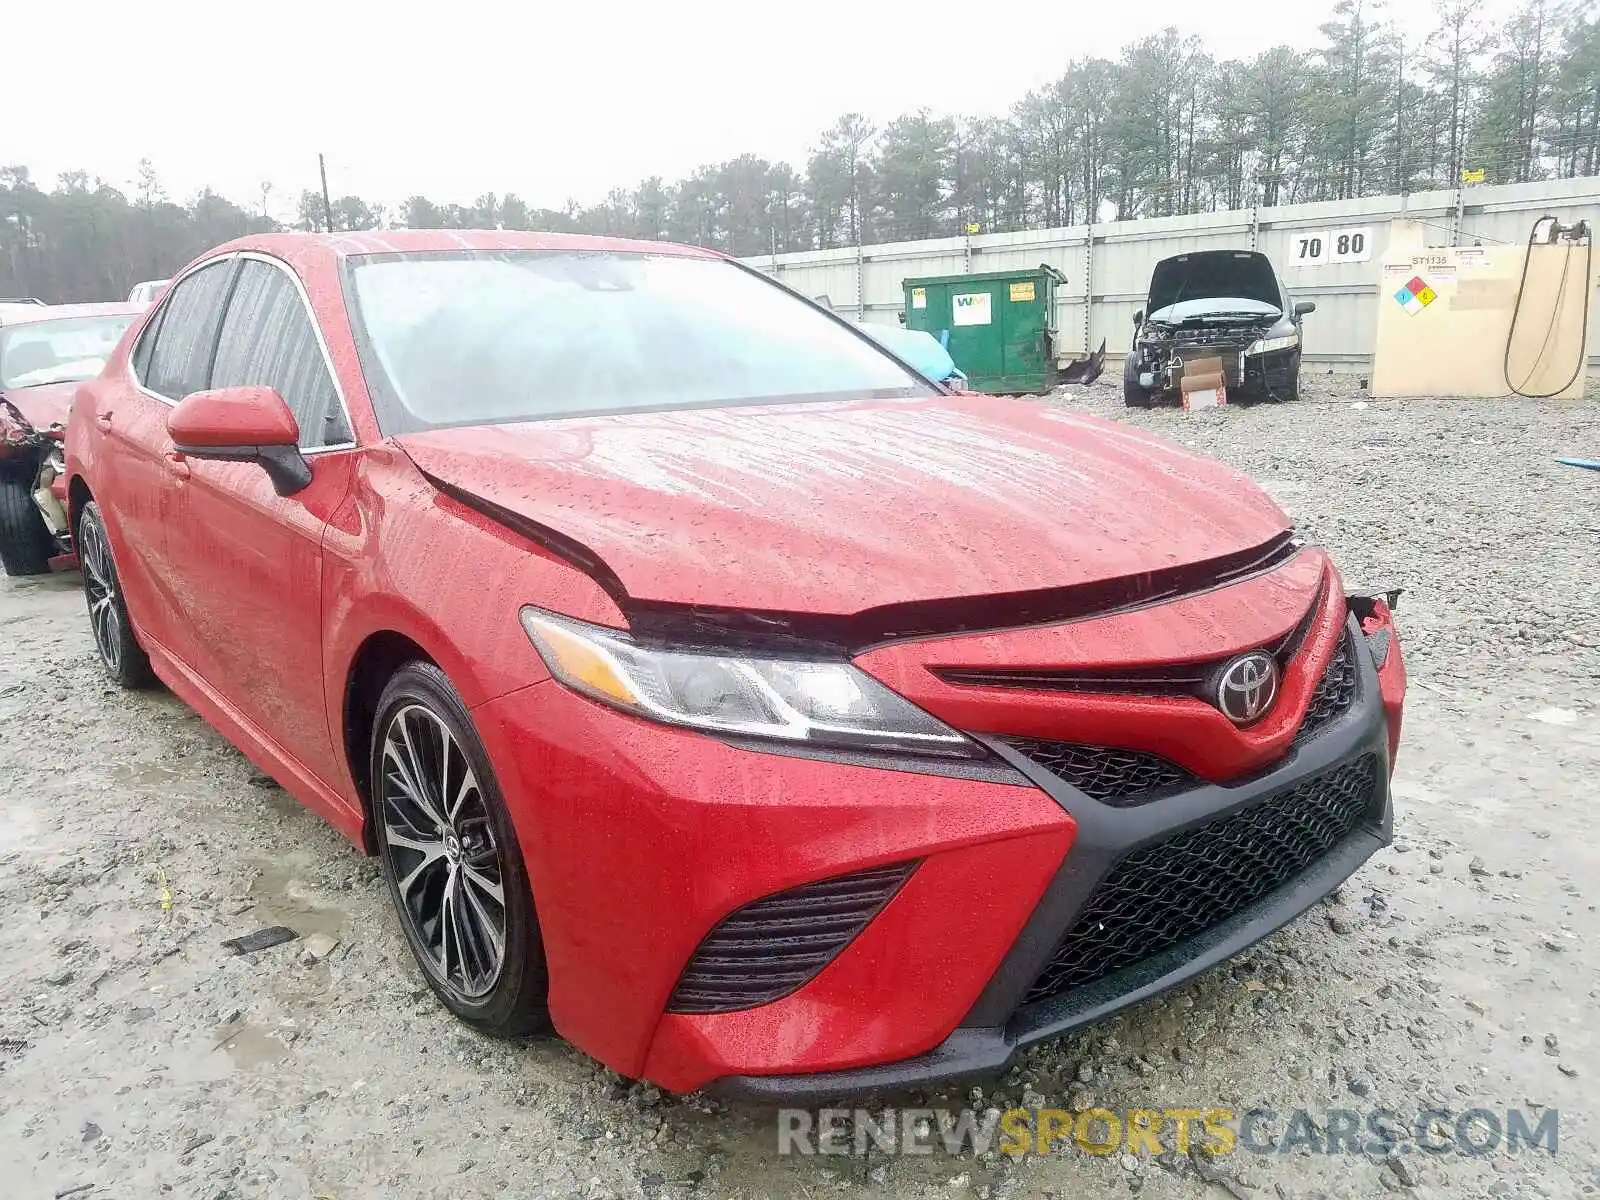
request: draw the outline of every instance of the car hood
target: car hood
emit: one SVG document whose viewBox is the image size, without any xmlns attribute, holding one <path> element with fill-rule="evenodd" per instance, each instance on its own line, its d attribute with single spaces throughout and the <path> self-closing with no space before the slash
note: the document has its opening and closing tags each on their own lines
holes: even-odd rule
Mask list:
<svg viewBox="0 0 1600 1200">
<path fill-rule="evenodd" d="M 4 394 L 36 429 L 43 430 L 57 423 L 66 424 L 72 399 L 82 381 L 19 388 L 15 387 L 5 389 Z"/>
<path fill-rule="evenodd" d="M 1127 427 L 1039 404 L 983 397 L 945 396 L 924 400 L 801 404 L 677 411 L 445 429 L 399 435 L 395 440 L 427 476 L 571 539 L 601 558 L 632 600 L 810 614 L 855 614 L 883 606 L 1064 588 L 1193 564 L 1259 547 L 1291 528 L 1283 512 L 1241 474 Z"/>
<path fill-rule="evenodd" d="M 1270 260 L 1260 252 L 1217 250 L 1176 255 L 1159 261 L 1153 269 L 1145 311 L 1150 314 L 1187 301 L 1221 298 L 1235 298 L 1258 302 L 1281 312 L 1282 293 Z"/>
</svg>

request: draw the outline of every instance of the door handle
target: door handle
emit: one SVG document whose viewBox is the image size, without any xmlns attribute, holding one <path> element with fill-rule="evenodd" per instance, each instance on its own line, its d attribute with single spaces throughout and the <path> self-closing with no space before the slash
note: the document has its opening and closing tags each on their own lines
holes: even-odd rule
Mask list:
<svg viewBox="0 0 1600 1200">
<path fill-rule="evenodd" d="M 181 452 L 174 450 L 168 452 L 165 456 L 172 474 L 176 478 L 181 480 L 190 478 L 190 470 L 185 457 Z"/>
<path fill-rule="evenodd" d="M 104 430 L 110 430 L 112 423 L 112 419 L 113 413 L 108 410 L 97 413 L 95 419 L 100 428 Z"/>
</svg>

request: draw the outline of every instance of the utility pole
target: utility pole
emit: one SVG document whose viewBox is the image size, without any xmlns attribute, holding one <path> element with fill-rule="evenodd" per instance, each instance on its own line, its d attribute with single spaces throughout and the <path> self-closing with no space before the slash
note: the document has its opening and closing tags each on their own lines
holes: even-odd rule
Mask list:
<svg viewBox="0 0 1600 1200">
<path fill-rule="evenodd" d="M 1396 191 L 1403 196 L 1409 192 L 1404 135 L 1405 88 L 1406 82 L 1405 70 L 1407 58 L 1404 35 L 1398 39 L 1397 62 L 1395 140 L 1397 163 Z"/>
<path fill-rule="evenodd" d="M 318 156 L 322 191 L 324 202 L 324 213 L 326 229 L 329 233 L 333 232 L 333 225 L 331 205 L 324 157 L 320 152 Z"/>
</svg>

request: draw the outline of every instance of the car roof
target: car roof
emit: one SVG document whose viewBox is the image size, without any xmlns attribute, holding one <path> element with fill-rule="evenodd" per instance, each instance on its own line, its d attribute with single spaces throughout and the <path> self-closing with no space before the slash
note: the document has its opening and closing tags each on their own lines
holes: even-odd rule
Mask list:
<svg viewBox="0 0 1600 1200">
<path fill-rule="evenodd" d="M 96 316 L 137 316 L 146 311 L 141 306 L 128 304 L 124 302 L 51 305 L 0 305 L 0 326 L 31 324 L 61 319 Z"/>
<path fill-rule="evenodd" d="M 228 243 L 207 254 L 253 250 L 289 260 L 320 251 L 342 258 L 370 254 L 452 251 L 527 250 L 654 253 L 700 258 L 726 258 L 716 251 L 676 243 L 583 235 L 499 230 L 383 230 L 337 233 L 286 233 L 251 235 Z"/>
</svg>

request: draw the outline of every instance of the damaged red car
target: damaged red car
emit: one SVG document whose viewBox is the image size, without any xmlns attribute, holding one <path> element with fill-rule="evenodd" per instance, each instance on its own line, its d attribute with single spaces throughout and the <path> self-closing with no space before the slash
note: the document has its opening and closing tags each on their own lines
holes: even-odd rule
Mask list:
<svg viewBox="0 0 1600 1200">
<path fill-rule="evenodd" d="M 70 567 L 72 552 L 65 506 L 66 483 L 60 443 L 71 397 L 80 382 L 97 376 L 138 310 L 119 304 L 46 305 L 40 302 L 17 304 L 0 303 L 0 566 L 9 577 L 41 574 L 55 566 Z"/>
<path fill-rule="evenodd" d="M 601 239 L 455 231 L 261 236 L 223 246 L 185 269 L 73 405 L 67 440 L 70 503 L 96 645 L 108 674 L 130 687 L 157 675 L 290 791 L 382 862 L 402 928 L 432 989 L 459 1018 L 496 1035 L 554 1029 L 614 1070 L 668 1087 L 795 1102 L 997 1071 L 1024 1048 L 1184 982 L 1298 916 L 1385 843 L 1406 673 L 1385 596 L 1347 589 L 1325 551 L 1301 541 L 1279 506 L 1237 473 L 1150 435 L 1044 404 L 947 393 L 833 314 L 736 262 L 693 248 Z"/>
</svg>

